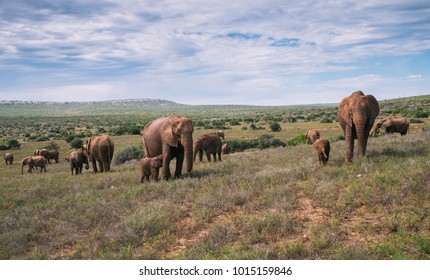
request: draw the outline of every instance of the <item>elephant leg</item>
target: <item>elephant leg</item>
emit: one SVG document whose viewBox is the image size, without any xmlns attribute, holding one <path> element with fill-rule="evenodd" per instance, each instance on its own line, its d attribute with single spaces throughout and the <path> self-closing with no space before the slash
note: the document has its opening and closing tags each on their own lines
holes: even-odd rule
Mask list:
<svg viewBox="0 0 430 280">
<path fill-rule="evenodd" d="M 218 152 L 218 158 L 220 162 L 221 160 L 221 151 Z"/>
<path fill-rule="evenodd" d="M 216 162 L 217 161 L 217 157 L 216 153 L 212 153 L 212 154 L 214 158 L 214 162 Z"/>
<path fill-rule="evenodd" d="M 210 153 L 206 151 L 206 155 L 208 162 L 211 162 L 211 154 Z"/>
<path fill-rule="evenodd" d="M 93 158 L 92 157 L 91 162 L 93 169 L 94 173 L 97 173 L 98 172 L 97 163 L 95 159 Z"/>
<path fill-rule="evenodd" d="M 352 127 L 351 127 L 347 125 L 345 129 L 345 136 L 346 156 L 345 161 L 348 163 L 352 162 L 352 160 L 354 149 L 354 142 L 353 131 Z"/>
<path fill-rule="evenodd" d="M 162 154 L 163 156 L 162 176 L 162 177 L 164 180 L 168 180 L 171 176 L 170 167 L 170 162 L 172 158 L 172 152 L 170 146 L 166 145 L 168 144 L 163 144 Z"/>
<path fill-rule="evenodd" d="M 199 150 L 198 152 L 199 154 L 199 159 L 201 163 L 203 160 L 203 150 Z"/>
<path fill-rule="evenodd" d="M 175 178 L 181 178 L 182 174 L 182 170 L 184 158 L 184 148 L 182 145 L 178 145 L 176 156 L 176 163 Z M 163 165 L 164 167 L 164 162 Z"/>
<path fill-rule="evenodd" d="M 104 171 L 104 169 L 103 162 L 101 160 L 96 161 L 98 162 L 99 168 L 101 173 L 105 172 Z"/>
</svg>

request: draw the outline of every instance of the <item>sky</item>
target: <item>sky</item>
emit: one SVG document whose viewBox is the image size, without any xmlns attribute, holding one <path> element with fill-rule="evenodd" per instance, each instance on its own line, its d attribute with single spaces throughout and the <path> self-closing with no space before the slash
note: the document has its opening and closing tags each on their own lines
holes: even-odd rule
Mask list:
<svg viewBox="0 0 430 280">
<path fill-rule="evenodd" d="M 379 100 L 418 95 L 430 94 L 430 0 L 341 1 L 337 0 L 316 1 L 302 0 L 180 0 L 96 0 L 92 1 L 82 0 L 0 0 L 0 100 L 47 101 L 92 101 L 148 98 L 165 99 L 189 105 L 209 104 L 286 105 L 302 104 L 337 103 L 344 97 L 357 90 L 373 95 Z"/>
</svg>

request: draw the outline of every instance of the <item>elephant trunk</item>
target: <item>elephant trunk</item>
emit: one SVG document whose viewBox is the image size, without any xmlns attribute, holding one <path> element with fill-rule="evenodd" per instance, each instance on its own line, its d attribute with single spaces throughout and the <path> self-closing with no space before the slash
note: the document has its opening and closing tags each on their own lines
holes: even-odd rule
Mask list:
<svg viewBox="0 0 430 280">
<path fill-rule="evenodd" d="M 186 172 L 191 172 L 193 167 L 193 143 L 192 134 L 190 133 L 191 134 L 184 135 L 181 140 L 181 142 L 184 148 L 185 161 L 186 165 Z"/>
<path fill-rule="evenodd" d="M 366 152 L 367 141 L 369 136 L 367 132 L 367 136 L 366 134 L 366 122 L 367 118 L 364 116 L 359 118 L 358 118 L 356 122 L 355 121 L 356 134 L 358 142 L 358 148 L 357 152 L 358 156 L 364 156 Z"/>
</svg>

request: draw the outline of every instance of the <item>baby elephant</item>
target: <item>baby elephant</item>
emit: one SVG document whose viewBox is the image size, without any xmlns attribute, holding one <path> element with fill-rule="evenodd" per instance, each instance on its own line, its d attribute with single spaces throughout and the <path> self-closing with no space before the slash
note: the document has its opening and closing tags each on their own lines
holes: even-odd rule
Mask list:
<svg viewBox="0 0 430 280">
<path fill-rule="evenodd" d="M 83 152 L 84 151 L 78 150 L 76 151 L 72 151 L 68 158 L 70 165 L 71 174 L 73 175 L 73 174 L 75 170 L 75 175 L 80 174 L 82 173 L 82 169 L 84 164 L 85 164 L 85 169 L 88 170 L 89 168 L 89 166 L 87 158 Z"/>
<path fill-rule="evenodd" d="M 13 163 L 13 158 L 14 160 L 13 154 L 8 152 L 8 154 L 7 152 L 4 156 L 4 158 L 6 165 L 10 164 L 11 166 Z"/>
<path fill-rule="evenodd" d="M 32 173 L 33 168 L 41 167 L 40 172 L 45 171 L 46 173 L 46 165 L 48 162 L 45 157 L 41 156 L 31 156 L 24 158 L 22 161 L 22 175 L 25 164 L 29 166 L 28 171 L 28 173 Z"/>
<path fill-rule="evenodd" d="M 313 144 L 314 149 L 317 151 L 320 165 L 324 165 L 328 162 L 329 158 L 330 150 L 330 143 L 327 139 L 322 138 L 315 140 L 315 142 Z"/>
<path fill-rule="evenodd" d="M 152 157 L 153 158 L 146 157 L 142 159 L 141 159 L 140 163 L 141 179 L 141 183 L 143 183 L 145 177 L 148 182 L 149 180 L 150 175 L 151 176 L 153 180 L 158 181 L 159 169 L 162 165 L 163 161 L 162 159 L 162 155 L 158 155 L 160 156 Z"/>
</svg>

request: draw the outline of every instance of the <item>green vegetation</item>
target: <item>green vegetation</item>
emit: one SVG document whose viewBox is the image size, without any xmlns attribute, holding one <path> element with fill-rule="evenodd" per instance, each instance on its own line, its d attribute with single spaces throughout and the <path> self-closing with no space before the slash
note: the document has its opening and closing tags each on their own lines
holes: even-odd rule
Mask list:
<svg viewBox="0 0 430 280">
<path fill-rule="evenodd" d="M 65 111 L 65 116 L 29 116 L 13 117 L 13 110 L 7 111 L 12 115 L 0 117 L 2 140 L 20 139 L 20 149 L 12 151 L 15 157 L 14 165 L 0 164 L 0 259 L 430 259 L 430 149 L 429 118 L 420 118 L 421 122 L 412 122 L 408 136 L 386 135 L 369 140 L 367 157 L 354 159 L 353 164 L 344 165 L 344 144 L 338 123 L 322 122 L 321 115 L 312 117 L 312 121 L 303 121 L 310 115 L 325 111 L 324 117 L 335 115 L 335 106 L 313 107 L 259 107 L 233 106 L 226 109 L 216 106 L 178 107 L 170 112 L 167 104 L 162 110 L 145 108 L 146 113 L 119 113 L 79 116 L 72 116 Z M 223 156 L 221 163 L 196 162 L 192 172 L 180 180 L 140 183 L 138 164 L 142 151 L 141 135 L 125 134 L 113 136 L 115 144 L 115 164 L 111 173 L 95 174 L 85 170 L 82 175 L 71 177 L 68 162 L 47 165 L 47 172 L 21 175 L 20 159 L 53 142 L 58 146 L 61 159 L 68 155 L 73 138 L 83 139 L 93 134 L 110 133 L 114 128 L 135 126 L 141 129 L 152 118 L 169 112 L 191 117 L 196 124 L 195 137 L 214 130 L 206 127 L 225 126 L 226 140 L 236 152 Z M 303 144 L 305 131 L 312 128 L 320 130 L 321 136 L 332 141 L 330 159 L 326 166 L 319 167 L 316 153 L 310 145 Z M 429 98 L 417 97 L 396 102 L 380 101 L 381 111 L 386 112 L 397 106 L 415 111 L 411 104 L 423 104 Z M 269 127 L 272 122 L 280 122 L 281 130 L 274 133 Z M 50 138 L 39 143 L 29 136 Z M 241 129 L 252 124 L 262 129 Z M 297 121 L 284 121 L 293 116 Z M 70 112 L 75 107 L 68 104 Z"/>
</svg>

